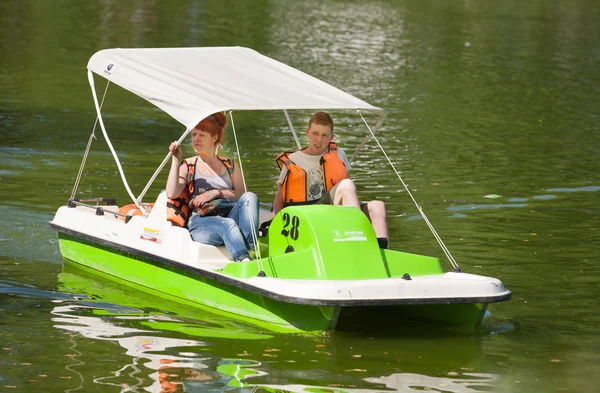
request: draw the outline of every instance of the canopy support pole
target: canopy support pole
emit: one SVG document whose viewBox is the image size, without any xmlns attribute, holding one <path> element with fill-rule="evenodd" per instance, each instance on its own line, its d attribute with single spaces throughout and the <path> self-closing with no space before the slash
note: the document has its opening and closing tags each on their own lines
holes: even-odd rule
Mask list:
<svg viewBox="0 0 600 393">
<path fill-rule="evenodd" d="M 356 149 L 350 158 L 349 163 L 351 164 L 360 150 L 374 137 L 375 132 L 377 132 L 382 125 L 385 118 L 385 113 L 379 115 L 376 123 L 372 131 L 369 127 L 361 113 L 360 110 L 357 110 L 363 121 L 367 126 L 367 127 L 371 132 L 365 139 Z"/>
<path fill-rule="evenodd" d="M 82 175 L 93 140 L 97 139 L 95 135 L 96 127 L 98 123 L 98 117 L 97 117 L 94 124 L 92 131 L 87 144 L 77 177 L 76 178 L 75 182 L 70 199 L 73 199 L 76 195 L 80 182 Z M 107 83 L 100 106 L 100 110 L 101 109 L 106 96 L 109 85 L 110 85 L 110 81 L 107 81 Z"/>
<path fill-rule="evenodd" d="M 166 156 L 161 163 L 148 182 L 143 190 L 137 198 L 137 202 L 141 202 L 141 201 L 153 183 L 172 155 L 173 154 L 169 151 Z M 177 141 L 178 144 L 181 145 L 183 141 L 191 131 L 191 129 L 186 129 L 182 135 Z"/>
<path fill-rule="evenodd" d="M 288 113 L 287 109 L 283 109 L 284 113 L 289 126 L 295 140 L 298 149 L 299 151 L 302 147 L 298 137 L 296 133 L 290 117 Z"/>
<path fill-rule="evenodd" d="M 461 271 L 460 267 L 457 263 L 431 223 L 425 214 L 421 206 L 417 202 L 410 191 L 408 187 L 402 178 L 385 151 L 381 145 L 361 113 L 359 109 L 357 111 L 365 124 L 370 133 L 370 137 L 374 139 L 385 157 L 399 179 L 421 215 L 440 246 L 456 272 L 460 272 Z M 367 142 L 366 140 L 363 144 Z"/>
<path fill-rule="evenodd" d="M 244 186 L 244 192 L 247 193 L 248 192 L 247 187 L 245 180 L 243 168 L 236 131 L 232 113 L 234 111 L 228 111 L 230 117 L 234 139 L 236 147 L 237 156 L 239 161 L 240 169 Z M 253 241 L 255 245 L 255 249 L 259 271 L 264 273 L 261 256 L 260 249 L 258 242 L 257 229 L 252 224 L 252 235 Z M 250 217 L 248 217 L 250 222 L 254 222 L 254 221 L 248 208 L 247 210 Z M 258 217 L 256 217 L 256 218 L 258 222 Z"/>
<path fill-rule="evenodd" d="M 106 140 L 108 146 L 115 160 L 117 167 L 122 179 L 124 185 L 130 197 L 136 205 L 142 212 L 147 213 L 146 209 L 139 203 L 133 194 L 129 186 L 122 168 L 117 155 L 108 136 L 102 119 L 101 112 L 96 93 L 94 79 L 92 71 L 88 70 L 88 80 L 91 88 L 95 106 L 97 113 L 97 118 L 101 128 L 103 134 Z"/>
</svg>

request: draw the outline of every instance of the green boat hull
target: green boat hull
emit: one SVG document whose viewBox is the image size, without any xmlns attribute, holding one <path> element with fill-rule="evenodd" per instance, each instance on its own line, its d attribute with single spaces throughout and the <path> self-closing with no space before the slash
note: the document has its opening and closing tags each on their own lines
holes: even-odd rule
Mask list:
<svg viewBox="0 0 600 393">
<path fill-rule="evenodd" d="M 164 297 L 177 302 L 207 309 L 216 314 L 231 316 L 274 332 L 291 333 L 321 331 L 333 328 L 335 323 L 336 306 L 313 306 L 288 303 L 274 300 L 235 286 L 229 285 L 210 278 L 171 266 L 160 265 L 154 261 L 86 241 L 63 233 L 59 233 L 59 241 L 61 253 L 67 262 L 72 263 L 85 270 L 143 291 Z"/>
<path fill-rule="evenodd" d="M 409 253 L 379 249 L 374 232 L 366 216 L 356 209 L 329 206 L 287 207 L 272 220 L 268 237 L 260 239 L 261 258 L 250 262 L 241 263 L 229 262 L 220 268 L 200 269 L 143 251 L 108 241 L 53 223 L 58 232 L 61 252 L 66 261 L 93 273 L 176 302 L 206 309 L 213 313 L 234 318 L 274 332 L 291 333 L 337 330 L 368 330 L 374 327 L 401 326 L 412 320 L 424 320 L 447 325 L 476 325 L 485 313 L 486 303 L 505 300 L 510 297 L 510 291 L 505 291 L 500 282 L 488 284 L 497 288 L 498 293 L 478 298 L 450 296 L 437 288 L 439 281 L 420 281 L 423 295 L 398 296 L 400 292 L 417 286 L 404 284 L 417 277 L 441 278 L 445 273 L 438 259 Z M 455 288 L 464 286 L 468 282 L 454 279 Z M 268 277 L 262 286 L 260 276 Z M 436 289 L 439 295 L 431 296 Z"/>
<path fill-rule="evenodd" d="M 202 338 L 209 337 L 242 340 L 262 340 L 274 337 L 259 327 L 233 319 L 229 316 L 217 315 L 204 308 L 183 304 L 179 301 L 174 301 L 165 297 L 162 293 L 151 293 L 137 290 L 128 285 L 121 285 L 114 281 L 105 279 L 94 272 L 85 271 L 80 265 L 69 262 L 64 264 L 63 269 L 58 276 L 59 290 L 64 293 L 69 293 L 78 299 L 85 308 L 92 310 L 93 314 L 99 317 L 110 316 L 121 318 L 131 317 L 141 326 L 152 330 L 177 332 L 190 336 Z"/>
<path fill-rule="evenodd" d="M 287 333 L 302 333 L 335 329 L 340 331 L 367 330 L 374 328 L 380 329 L 398 324 L 403 325 L 408 321 L 421 320 L 454 325 L 475 325 L 481 313 L 481 305 L 469 304 L 434 305 L 406 305 L 361 307 L 315 306 L 289 303 L 270 299 L 259 294 L 181 269 L 168 266 L 158 266 L 156 262 L 95 244 L 64 234 L 59 234 L 60 249 L 66 261 L 83 270 L 148 293 L 176 302 L 205 309 L 216 314 L 237 319 L 265 329 L 272 332 Z M 436 318 L 429 318 L 432 313 Z"/>
</svg>

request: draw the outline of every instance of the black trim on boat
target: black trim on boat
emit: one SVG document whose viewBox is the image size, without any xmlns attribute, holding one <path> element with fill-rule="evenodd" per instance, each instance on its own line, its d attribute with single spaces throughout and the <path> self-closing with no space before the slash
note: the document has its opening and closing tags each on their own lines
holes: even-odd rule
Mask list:
<svg viewBox="0 0 600 393">
<path fill-rule="evenodd" d="M 221 283 L 239 288 L 278 301 L 295 304 L 315 306 L 340 306 L 344 307 L 357 306 L 417 305 L 450 304 L 473 304 L 502 302 L 511 299 L 511 291 L 498 296 L 442 298 L 416 299 L 356 299 L 342 300 L 298 298 L 278 294 L 250 285 L 228 276 L 207 270 L 195 268 L 178 262 L 136 249 L 89 235 L 60 226 L 50 222 L 49 226 L 59 232 L 75 238 L 126 254 L 139 260 L 162 268 L 167 267 L 174 268 L 194 275 L 208 278 Z"/>
</svg>

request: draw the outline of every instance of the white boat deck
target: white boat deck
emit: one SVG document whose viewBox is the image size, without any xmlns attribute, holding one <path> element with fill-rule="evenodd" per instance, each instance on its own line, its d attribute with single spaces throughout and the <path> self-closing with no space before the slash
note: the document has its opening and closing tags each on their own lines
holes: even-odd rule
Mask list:
<svg viewBox="0 0 600 393">
<path fill-rule="evenodd" d="M 209 270 L 221 269 L 231 262 L 231 258 L 227 250 L 224 246 L 217 247 L 196 242 L 192 240 L 187 229 L 172 225 L 166 218 L 166 196 L 164 192 L 158 196 L 154 207 L 147 217 L 135 216 L 127 223 L 118 216 L 107 212 L 103 215 L 96 215 L 96 209 L 83 206 L 78 206 L 71 208 L 63 206 L 58 210 L 51 224 L 100 240 L 148 253 L 198 269 Z M 271 218 L 272 213 L 265 209 L 260 209 L 260 216 L 261 222 Z M 118 206 L 103 206 L 104 211 L 118 211 Z"/>
</svg>

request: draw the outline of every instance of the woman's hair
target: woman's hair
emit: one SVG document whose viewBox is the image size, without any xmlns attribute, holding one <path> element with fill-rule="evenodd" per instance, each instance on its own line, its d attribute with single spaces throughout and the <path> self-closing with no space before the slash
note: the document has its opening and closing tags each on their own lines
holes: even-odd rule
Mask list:
<svg viewBox="0 0 600 393">
<path fill-rule="evenodd" d="M 226 116 L 221 112 L 216 112 L 200 121 L 195 128 L 196 128 L 209 133 L 212 135 L 217 135 L 218 137 L 216 144 L 222 144 L 224 137 L 223 131 L 226 125 L 227 121 Z"/>
<path fill-rule="evenodd" d="M 324 126 L 330 126 L 332 133 L 334 129 L 334 125 L 333 120 L 329 114 L 325 112 L 316 112 L 310 119 L 308 124 L 308 128 L 310 128 L 312 124 L 316 124 Z"/>
</svg>

